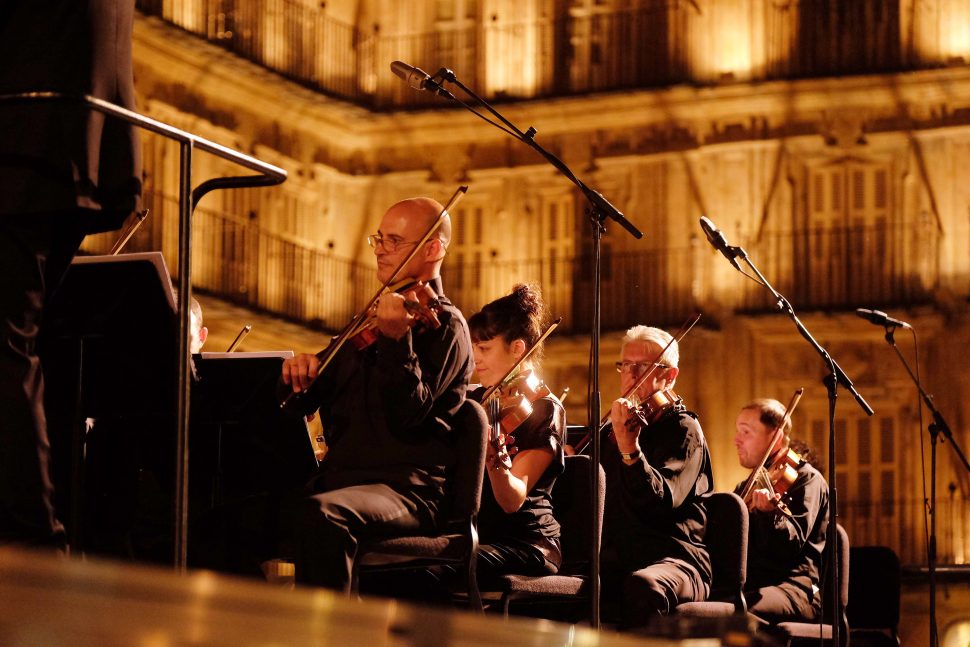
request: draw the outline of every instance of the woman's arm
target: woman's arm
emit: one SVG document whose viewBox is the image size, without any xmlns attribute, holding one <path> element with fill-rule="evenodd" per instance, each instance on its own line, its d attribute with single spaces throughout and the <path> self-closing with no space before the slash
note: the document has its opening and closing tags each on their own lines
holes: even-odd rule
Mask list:
<svg viewBox="0 0 970 647">
<path fill-rule="evenodd" d="M 493 458 L 500 451 L 491 442 L 488 449 L 489 456 L 486 460 L 486 469 L 495 499 L 504 512 L 511 514 L 519 510 L 523 504 L 528 494 L 556 456 L 553 450 L 548 448 L 523 450 L 513 457 L 510 470 Z M 504 446 L 504 434 L 501 434 L 498 443 L 499 447 Z"/>
</svg>

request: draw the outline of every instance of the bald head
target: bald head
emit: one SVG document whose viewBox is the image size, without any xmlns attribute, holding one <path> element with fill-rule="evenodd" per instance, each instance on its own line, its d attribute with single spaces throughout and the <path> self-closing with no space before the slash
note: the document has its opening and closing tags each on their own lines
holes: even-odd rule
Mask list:
<svg viewBox="0 0 970 647">
<path fill-rule="evenodd" d="M 416 232 L 416 237 L 421 236 L 432 224 L 444 208 L 438 201 L 428 197 L 416 197 L 399 201 L 389 208 L 385 217 L 390 216 L 399 217 L 407 221 L 408 227 Z M 437 238 L 441 241 L 443 246 L 447 246 L 450 241 L 451 231 L 450 214 L 445 214 L 437 231 Z"/>
<path fill-rule="evenodd" d="M 387 211 L 381 221 L 379 232 L 384 239 L 403 241 L 394 251 L 390 251 L 383 245 L 374 248 L 378 263 L 378 276 L 383 281 L 390 275 L 396 265 L 404 260 L 412 250 L 410 245 L 417 243 L 436 220 L 443 210 L 443 206 L 434 199 L 426 197 L 417 197 L 403 200 L 392 205 Z M 402 274 L 424 280 L 437 276 L 451 237 L 451 229 L 450 216 L 445 213 L 436 232 L 408 264 Z"/>
</svg>

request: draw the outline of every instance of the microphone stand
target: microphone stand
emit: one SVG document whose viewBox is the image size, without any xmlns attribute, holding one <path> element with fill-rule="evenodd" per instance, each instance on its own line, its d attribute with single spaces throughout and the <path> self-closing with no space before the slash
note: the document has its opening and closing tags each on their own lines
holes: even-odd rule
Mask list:
<svg viewBox="0 0 970 647">
<path fill-rule="evenodd" d="M 742 246 L 724 246 L 735 259 L 741 259 L 756 275 L 756 280 L 768 290 L 775 299 L 777 308 L 790 317 L 801 335 L 820 356 L 830 371 L 823 379 L 828 394 L 829 434 L 829 497 L 830 513 L 826 541 L 830 579 L 830 593 L 835 609 L 832 618 L 832 646 L 840 647 L 840 633 L 845 619 L 839 583 L 839 557 L 837 531 L 838 507 L 836 481 L 836 446 L 835 413 L 838 385 L 840 384 L 849 391 L 866 414 L 870 416 L 875 412 L 854 386 L 852 382 L 828 351 L 819 344 L 796 315 L 790 302 L 769 283 L 750 259 Z M 824 622 L 824 610 L 819 623 Z"/>
<path fill-rule="evenodd" d="M 599 353 L 601 322 L 601 243 L 607 217 L 615 221 L 638 240 L 644 235 L 615 207 L 600 193 L 592 189 L 579 179 L 564 162 L 540 145 L 535 139 L 538 130 L 531 126 L 524 133 L 480 97 L 462 83 L 450 69 L 443 68 L 426 82 L 425 88 L 455 101 L 477 116 L 522 142 L 537 152 L 582 192 L 588 202 L 586 213 L 590 220 L 593 240 L 594 274 L 594 288 L 591 333 L 591 353 L 590 400 L 588 414 L 592 448 L 591 455 L 593 466 L 590 485 L 594 502 L 599 489 L 600 439 L 599 413 L 601 408 L 601 399 L 599 383 Z M 592 534 L 590 563 L 591 567 L 591 626 L 598 629 L 600 625 L 600 539 L 598 523 L 591 523 Z M 441 88 L 440 81 L 448 81 L 454 84 L 502 123 L 496 123 L 466 103 Z"/>
<path fill-rule="evenodd" d="M 936 647 L 939 643 L 936 614 L 936 564 L 937 560 L 936 503 L 937 459 L 937 443 L 940 433 L 947 440 L 967 471 L 970 472 L 970 463 L 954 439 L 948 425 L 940 412 L 934 405 L 932 397 L 926 393 L 918 377 L 913 372 L 905 358 L 899 350 L 894 340 L 895 324 L 887 324 L 885 328 L 885 339 L 900 360 L 918 390 L 921 398 L 932 414 L 933 420 L 928 426 L 931 443 L 931 458 L 930 533 L 928 549 L 928 572 L 930 592 L 930 646 Z"/>
</svg>

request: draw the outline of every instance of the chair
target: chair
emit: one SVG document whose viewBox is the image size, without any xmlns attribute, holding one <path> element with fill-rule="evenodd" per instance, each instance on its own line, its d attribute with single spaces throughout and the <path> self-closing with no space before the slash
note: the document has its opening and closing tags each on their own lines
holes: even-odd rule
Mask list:
<svg viewBox="0 0 970 647">
<path fill-rule="evenodd" d="M 900 616 L 901 570 L 900 560 L 891 548 L 884 546 L 851 547 L 849 602 L 846 609 L 851 631 L 851 642 L 854 647 L 898 647 L 900 643 L 898 628 Z"/>
<path fill-rule="evenodd" d="M 482 611 L 482 605 L 476 574 L 478 543 L 477 519 L 481 498 L 488 424 L 484 409 L 476 402 L 467 399 L 456 414 L 454 424 L 457 437 L 457 460 L 446 487 L 447 500 L 440 526 L 441 534 L 434 536 L 409 536 L 361 542 L 352 574 L 352 590 L 357 594 L 361 572 L 422 569 L 433 565 L 456 564 L 466 570 L 468 602 L 473 610 Z"/>
<path fill-rule="evenodd" d="M 602 534 L 603 514 L 605 502 L 605 476 L 601 467 L 597 466 L 600 476 L 600 485 L 594 505 L 590 486 L 592 462 L 589 456 L 578 455 L 565 457 L 565 470 L 557 480 L 552 493 L 555 515 L 561 526 L 561 541 L 563 556 L 563 563 L 558 574 L 542 576 L 506 575 L 500 578 L 501 604 L 505 617 L 509 615 L 510 607 L 514 602 L 572 604 L 589 599 L 590 580 L 589 573 L 592 547 L 590 523 L 595 523 L 596 533 Z"/>
<path fill-rule="evenodd" d="M 695 617 L 722 617 L 747 611 L 743 590 L 746 576 L 748 535 L 748 510 L 741 498 L 736 494 L 728 492 L 716 492 L 701 498 L 707 514 L 705 540 L 710 556 L 712 572 L 712 584 L 708 600 L 682 603 L 676 607 L 675 612 L 680 615 Z M 717 534 L 709 539 L 711 532 Z"/>
<path fill-rule="evenodd" d="M 823 583 L 823 611 L 828 616 L 825 623 L 783 622 L 775 626 L 790 647 L 800 646 L 811 647 L 817 646 L 822 638 L 831 644 L 832 634 L 831 616 L 835 602 L 831 600 L 829 578 L 833 575 L 827 567 Z M 839 555 L 839 570 L 838 574 L 839 590 L 843 612 L 838 620 L 840 628 L 840 647 L 847 645 L 849 638 L 849 629 L 845 611 L 848 605 L 850 562 L 850 543 L 846 530 L 838 523 L 836 528 L 837 548 Z"/>
</svg>

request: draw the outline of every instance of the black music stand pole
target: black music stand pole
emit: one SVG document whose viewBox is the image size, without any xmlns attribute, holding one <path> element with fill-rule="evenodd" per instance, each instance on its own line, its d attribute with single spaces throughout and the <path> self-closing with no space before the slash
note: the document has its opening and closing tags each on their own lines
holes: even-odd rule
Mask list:
<svg viewBox="0 0 970 647">
<path fill-rule="evenodd" d="M 742 274 L 757 281 L 772 294 L 777 308 L 791 318 L 799 333 L 819 355 L 825 363 L 829 372 L 823 380 L 827 390 L 829 407 L 829 492 L 830 518 L 827 530 L 826 549 L 828 554 L 830 593 L 835 608 L 832 617 L 832 644 L 836 647 L 840 645 L 840 633 L 844 625 L 845 617 L 839 587 L 839 559 L 837 526 L 838 512 L 836 466 L 836 444 L 835 413 L 838 386 L 841 385 L 852 394 L 859 405 L 867 415 L 873 415 L 874 411 L 854 386 L 852 382 L 835 360 L 814 338 L 798 317 L 789 301 L 772 286 L 749 258 L 747 253 L 741 246 L 728 246 L 725 241 L 723 252 L 728 258 L 741 259 L 754 273 L 756 278 L 750 276 L 738 267 Z"/>
<path fill-rule="evenodd" d="M 601 194 L 588 186 L 574 174 L 565 163 L 534 140 L 537 130 L 533 126 L 523 132 L 483 99 L 462 83 L 450 69 L 442 68 L 435 76 L 424 81 L 423 89 L 429 90 L 458 103 L 480 118 L 503 131 L 533 149 L 581 191 L 588 203 L 587 213 L 591 222 L 593 241 L 594 269 L 594 288 L 591 333 L 591 353 L 590 398 L 588 416 L 592 445 L 591 458 L 593 462 L 590 485 L 592 500 L 596 501 L 599 488 L 600 430 L 599 420 L 601 401 L 599 386 L 599 348 L 601 328 L 601 241 L 607 219 L 612 219 L 639 240 L 643 234 L 628 219 Z M 598 629 L 600 621 L 600 536 L 597 532 L 597 524 L 592 522 L 591 563 L 591 625 Z M 439 84 L 444 81 L 452 82 L 499 121 L 492 120 L 446 90 Z M 393 63 L 391 69 L 396 70 Z"/>
<path fill-rule="evenodd" d="M 927 549 L 928 573 L 930 592 L 930 647 L 937 647 L 939 640 L 936 615 L 937 516 L 936 514 L 937 448 L 939 437 L 942 434 L 966 470 L 970 473 L 970 463 L 953 437 L 949 426 L 935 405 L 932 398 L 924 389 L 919 378 L 913 371 L 895 343 L 894 333 L 898 325 L 888 323 L 885 327 L 885 339 L 900 360 L 917 389 L 920 397 L 932 414 L 932 422 L 928 425 L 931 447 L 930 534 Z"/>
</svg>

